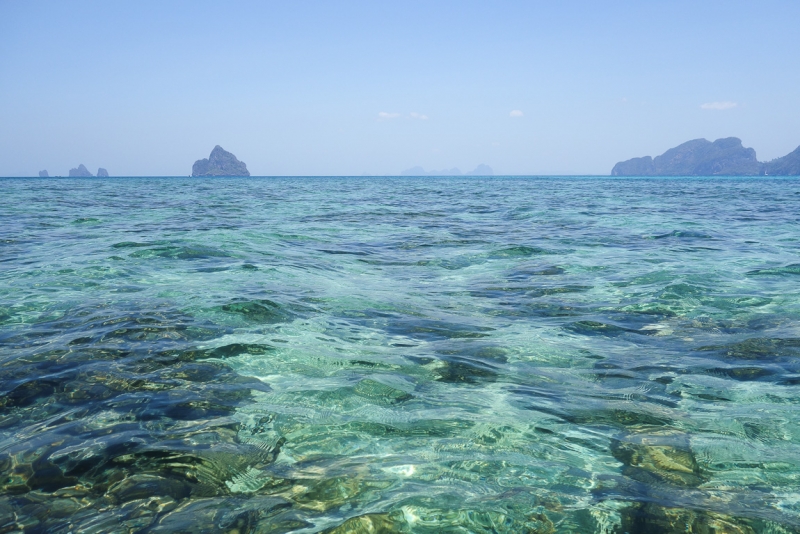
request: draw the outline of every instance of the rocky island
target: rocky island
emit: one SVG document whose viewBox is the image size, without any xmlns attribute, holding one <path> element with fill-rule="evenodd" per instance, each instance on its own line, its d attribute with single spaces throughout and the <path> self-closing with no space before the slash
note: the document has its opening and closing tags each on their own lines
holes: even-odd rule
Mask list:
<svg viewBox="0 0 800 534">
<path fill-rule="evenodd" d="M 108 171 L 104 168 L 99 168 L 97 172 L 97 177 L 109 177 Z"/>
<path fill-rule="evenodd" d="M 40 178 L 45 178 L 49 177 L 48 171 L 47 170 L 43 170 L 38 173 Z"/>
<path fill-rule="evenodd" d="M 742 176 L 765 175 L 800 175 L 800 147 L 786 156 L 767 162 L 758 162 L 755 149 L 743 147 L 741 140 L 731 136 L 711 142 L 705 139 L 695 139 L 668 150 L 663 154 L 654 158 L 648 156 L 636 158 L 617 163 L 611 171 L 611 176 L 708 176 L 715 175 Z"/>
<path fill-rule="evenodd" d="M 770 161 L 764 164 L 765 166 L 765 174 L 769 175 L 784 176 L 796 176 L 800 175 L 800 147 L 799 147 L 787 155 Z"/>
<path fill-rule="evenodd" d="M 212 151 L 208 159 L 197 160 L 192 167 L 192 177 L 198 177 L 221 176 L 250 176 L 245 163 L 240 161 L 231 153 L 226 151 L 217 144 Z"/>
<path fill-rule="evenodd" d="M 69 170 L 69 177 L 91 177 L 93 176 L 83 164 L 79 164 L 78 168 L 73 168 Z"/>
</svg>

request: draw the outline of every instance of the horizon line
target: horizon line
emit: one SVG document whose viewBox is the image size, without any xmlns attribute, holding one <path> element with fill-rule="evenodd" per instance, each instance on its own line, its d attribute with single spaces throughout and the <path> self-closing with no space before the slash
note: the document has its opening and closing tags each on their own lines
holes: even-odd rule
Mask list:
<svg viewBox="0 0 800 534">
<path fill-rule="evenodd" d="M 616 179 L 639 178 L 780 178 L 797 178 L 797 175 L 622 175 L 600 174 L 508 174 L 486 175 L 393 175 L 389 174 L 363 175 L 356 175 L 346 174 L 344 175 L 261 175 L 239 176 L 202 176 L 180 175 L 127 175 L 100 177 L 92 176 L 87 177 L 53 176 L 44 177 L 34 176 L 0 176 L 0 179 L 15 179 L 48 180 L 52 179 L 67 180 L 87 180 L 130 179 L 143 178 L 187 178 L 196 180 L 207 179 L 242 179 L 265 178 L 395 178 L 408 179 L 423 178 L 427 179 L 450 178 L 476 179 L 483 178 L 523 178 L 527 177 L 550 178 L 612 178 Z"/>
</svg>

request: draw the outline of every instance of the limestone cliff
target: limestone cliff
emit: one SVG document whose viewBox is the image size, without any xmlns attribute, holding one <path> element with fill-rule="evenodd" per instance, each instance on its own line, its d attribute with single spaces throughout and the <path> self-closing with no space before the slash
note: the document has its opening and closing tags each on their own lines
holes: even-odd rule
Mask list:
<svg viewBox="0 0 800 534">
<path fill-rule="evenodd" d="M 775 159 L 765 163 L 765 174 L 772 175 L 796 176 L 800 175 L 800 147 L 799 147 L 789 154 L 780 158 Z"/>
<path fill-rule="evenodd" d="M 78 168 L 73 168 L 69 170 L 69 177 L 91 177 L 93 176 L 83 164 L 79 164 Z"/>
<path fill-rule="evenodd" d="M 231 153 L 226 151 L 217 144 L 212 151 L 208 159 L 197 160 L 192 167 L 192 176 L 196 177 L 219 176 L 250 176 L 245 163 L 240 161 Z"/>
<path fill-rule="evenodd" d="M 618 163 L 612 170 L 612 176 L 697 176 L 720 175 L 756 175 L 763 174 L 763 164 L 757 161 L 755 149 L 743 147 L 740 138 L 730 137 L 711 142 L 705 139 L 695 139 L 668 150 L 663 154 L 652 159 L 648 156 Z"/>
</svg>

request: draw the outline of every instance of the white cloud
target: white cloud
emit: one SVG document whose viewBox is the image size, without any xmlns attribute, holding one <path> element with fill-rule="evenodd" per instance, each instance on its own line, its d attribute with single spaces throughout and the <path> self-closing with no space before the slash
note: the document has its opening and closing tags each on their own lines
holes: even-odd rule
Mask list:
<svg viewBox="0 0 800 534">
<path fill-rule="evenodd" d="M 731 109 L 737 107 L 737 102 L 724 101 L 726 102 L 715 102 L 705 103 L 700 106 L 701 109 L 712 110 L 726 110 Z"/>
<path fill-rule="evenodd" d="M 514 118 L 521 117 L 523 116 L 523 112 L 520 110 L 512 110 L 509 115 L 510 117 Z"/>
<path fill-rule="evenodd" d="M 378 114 L 378 118 L 382 120 L 386 120 L 393 119 L 400 117 L 400 113 L 379 112 Z"/>
<path fill-rule="evenodd" d="M 415 112 L 411 112 L 410 114 L 411 118 L 422 120 L 428 120 L 428 116 L 426 115 Z"/>
</svg>

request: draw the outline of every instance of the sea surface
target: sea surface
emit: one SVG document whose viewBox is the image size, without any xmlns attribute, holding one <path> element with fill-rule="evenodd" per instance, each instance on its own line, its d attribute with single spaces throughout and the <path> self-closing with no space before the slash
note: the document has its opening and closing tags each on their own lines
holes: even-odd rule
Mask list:
<svg viewBox="0 0 800 534">
<path fill-rule="evenodd" d="M 320 178 L 230 178 L 0 179 L 0 532 L 59 533 L 153 532 L 302 533 L 800 533 L 800 180 L 763 178 Z"/>
</svg>

